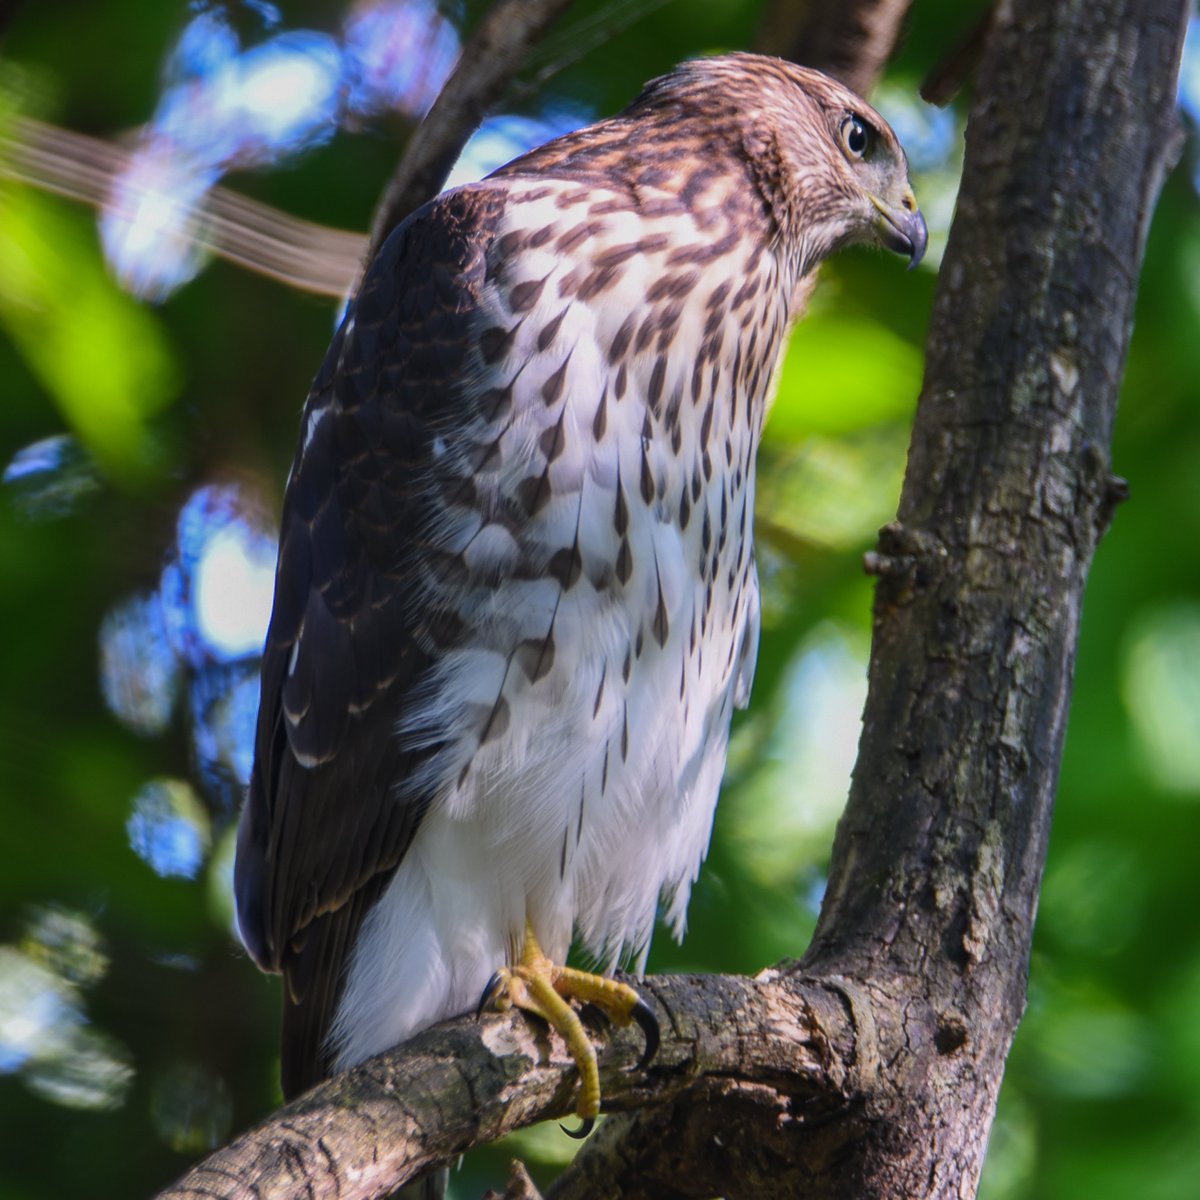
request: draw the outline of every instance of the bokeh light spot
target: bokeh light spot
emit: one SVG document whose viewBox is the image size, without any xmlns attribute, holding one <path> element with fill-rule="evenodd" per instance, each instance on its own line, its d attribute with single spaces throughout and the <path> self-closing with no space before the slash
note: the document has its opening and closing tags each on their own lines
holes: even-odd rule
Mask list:
<svg viewBox="0 0 1200 1200">
<path fill-rule="evenodd" d="M 1183 49 L 1178 86 L 1179 105 L 1187 113 L 1194 125 L 1200 125 L 1200 19 L 1194 17 L 1189 21 Z M 1200 156 L 1193 154 L 1193 171 L 1192 178 L 1194 187 L 1200 192 Z"/>
<path fill-rule="evenodd" d="M 13 1073 L 38 1056 L 65 1052 L 73 1027 L 83 1019 L 69 995 L 64 995 L 60 980 L 47 966 L 12 946 L 0 945 L 0 1072 Z"/>
<path fill-rule="evenodd" d="M 227 171 L 268 166 L 330 140 L 340 128 L 359 125 L 382 112 L 398 112 L 416 119 L 432 104 L 459 54 L 458 33 L 432 0 L 372 0 L 352 8 L 338 37 L 310 29 L 282 30 L 252 46 L 243 46 L 225 5 L 203 5 L 186 26 L 166 62 L 166 80 L 159 104 L 124 172 L 117 177 L 101 219 L 104 248 L 114 274 L 126 288 L 145 299 L 160 300 L 195 274 L 205 259 L 195 243 L 203 241 L 209 191 Z M 279 21 L 274 6 L 256 5 L 261 25 L 271 27 Z"/>
<path fill-rule="evenodd" d="M 78 509 L 83 500 L 99 491 L 100 484 L 90 457 L 75 438 L 64 434 L 41 439 L 18 450 L 5 468 L 0 480 L 8 490 L 18 511 L 30 520 L 45 520 L 63 517 Z"/>
<path fill-rule="evenodd" d="M 232 134 L 239 123 L 244 143 L 229 155 L 228 162 L 272 160 L 285 145 L 291 154 L 332 137 L 336 127 L 341 66 L 341 53 L 334 38 L 306 31 L 282 34 L 262 46 L 246 52 L 238 62 L 236 77 L 225 86 L 222 101 L 228 112 L 221 114 Z"/>
<path fill-rule="evenodd" d="M 211 824 L 206 810 L 192 789 L 184 780 L 160 779 L 147 783 L 136 795 L 126 827 L 131 847 L 160 876 L 169 877 L 194 878 L 202 865 L 211 842 Z"/>
<path fill-rule="evenodd" d="M 75 1109 L 112 1110 L 123 1103 L 133 1079 L 133 1069 L 123 1048 L 112 1038 L 94 1029 L 79 1028 L 74 1036 L 68 1053 L 50 1058 L 39 1058 L 30 1063 L 24 1074 L 24 1081 L 31 1091 L 54 1103 Z"/>
<path fill-rule="evenodd" d="M 133 153 L 124 173 L 115 180 L 108 201 L 100 215 L 100 234 L 106 260 L 118 281 L 127 291 L 156 302 L 196 275 L 207 259 L 198 229 L 200 201 L 220 176 L 215 170 L 206 170 L 153 140 Z"/>
<path fill-rule="evenodd" d="M 143 735 L 159 734 L 167 727 L 178 691 L 180 679 L 179 665 L 168 640 L 164 614 L 159 594 L 134 596 L 109 612 L 102 621 L 99 636 L 101 690 L 105 700 L 112 712 L 129 728 Z"/>
<path fill-rule="evenodd" d="M 468 142 L 447 179 L 446 188 L 477 181 L 526 152 L 554 138 L 570 132 L 586 124 L 589 118 L 577 110 L 551 110 L 539 118 L 509 114 L 503 114 L 485 120 Z"/>
<path fill-rule="evenodd" d="M 33 960 L 44 964 L 59 977 L 72 984 L 87 987 L 99 981 L 108 970 L 109 959 L 99 932 L 89 916 L 58 904 L 35 905 L 29 910 L 20 949 Z"/>
<path fill-rule="evenodd" d="M 226 662 L 261 653 L 270 616 L 275 556 L 275 538 L 247 490 L 236 485 L 208 485 L 196 490 L 182 507 L 178 521 L 175 557 L 165 570 L 160 588 L 167 626 L 179 654 L 196 667 L 208 661 Z"/>
<path fill-rule="evenodd" d="M 253 758 L 253 743 L 259 700 L 259 677 L 257 660 L 224 668 L 214 667 L 198 674 L 192 687 L 193 737 L 199 773 L 211 799 L 221 795 L 226 802 L 222 806 L 233 810 L 240 802 L 240 794 L 248 782 Z"/>
<path fill-rule="evenodd" d="M 264 643 L 272 601 L 275 565 L 275 549 L 272 540 L 242 522 L 232 522 L 213 533 L 204 548 L 195 569 L 195 601 L 198 632 L 208 647 L 220 658 L 227 659 L 260 653 Z"/>
<path fill-rule="evenodd" d="M 885 80 L 873 95 L 873 104 L 889 123 L 903 147 L 911 168 L 915 173 L 927 173 L 942 170 L 951 163 L 958 144 L 958 121 L 953 107 L 938 107 L 922 100 L 917 89 L 907 82 Z"/>
<path fill-rule="evenodd" d="M 729 757 L 735 770 L 743 760 L 753 759 L 729 817 L 732 835 L 739 844 L 749 869 L 765 884 L 794 883 L 803 896 L 824 889 L 811 877 L 800 878 L 804 868 L 826 852 L 832 828 L 844 806 L 861 727 L 861 714 L 866 692 L 866 649 L 860 638 L 830 622 L 814 628 L 789 667 L 773 729 L 763 752 L 756 744 L 756 731 L 744 726 Z"/>
<path fill-rule="evenodd" d="M 356 118 L 393 110 L 415 117 L 423 115 L 435 100 L 458 57 L 460 39 L 453 24 L 438 13 L 436 5 L 428 2 L 381 2 L 370 0 L 355 6 L 345 20 L 342 40 L 345 54 L 344 79 L 348 112 Z"/>
<path fill-rule="evenodd" d="M 1200 605 L 1191 600 L 1182 600 L 1177 603 L 1144 611 L 1134 626 L 1123 656 L 1122 694 L 1148 770 L 1164 789 L 1200 800 Z"/>
<path fill-rule="evenodd" d="M 88 1027 L 84 1006 L 85 989 L 98 981 L 108 969 L 108 957 L 94 923 L 84 914 L 56 905 L 34 906 L 26 916 L 24 933 L 17 945 L 0 945 L 0 1073 L 18 1075 L 30 1090 L 56 1104 L 81 1109 L 111 1109 L 122 1104 L 133 1077 L 128 1054 L 116 1040 Z"/>
</svg>

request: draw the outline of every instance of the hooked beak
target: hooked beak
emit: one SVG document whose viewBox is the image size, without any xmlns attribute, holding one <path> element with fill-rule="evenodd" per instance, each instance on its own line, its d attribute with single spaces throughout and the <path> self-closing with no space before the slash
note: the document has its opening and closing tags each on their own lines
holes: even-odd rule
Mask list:
<svg viewBox="0 0 1200 1200">
<path fill-rule="evenodd" d="M 923 257 L 927 246 L 928 234 L 926 223 L 916 204 L 915 198 L 910 189 L 905 195 L 902 205 L 894 206 L 872 195 L 871 200 L 879 215 L 875 229 L 881 241 L 888 249 L 909 256 L 909 270 L 915 268 Z"/>
</svg>

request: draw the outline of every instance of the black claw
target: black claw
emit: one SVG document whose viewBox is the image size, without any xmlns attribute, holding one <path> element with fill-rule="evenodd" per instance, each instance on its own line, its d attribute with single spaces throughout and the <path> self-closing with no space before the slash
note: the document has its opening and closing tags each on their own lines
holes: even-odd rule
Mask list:
<svg viewBox="0 0 1200 1200">
<path fill-rule="evenodd" d="M 490 978 L 480 998 L 476 1012 L 477 1019 L 481 1016 L 484 1010 L 496 995 L 503 981 L 502 973 L 498 970 Z"/>
<path fill-rule="evenodd" d="M 643 1032 L 646 1043 L 643 1053 L 633 1069 L 639 1070 L 645 1067 L 653 1060 L 660 1046 L 660 1027 L 654 1011 L 644 999 L 639 999 L 631 1014 Z"/>
<path fill-rule="evenodd" d="M 578 1130 L 571 1130 L 565 1125 L 560 1123 L 560 1129 L 569 1137 L 576 1140 L 583 1140 L 589 1136 L 595 1126 L 595 1118 L 591 1117 L 581 1118 L 581 1125 Z"/>
</svg>

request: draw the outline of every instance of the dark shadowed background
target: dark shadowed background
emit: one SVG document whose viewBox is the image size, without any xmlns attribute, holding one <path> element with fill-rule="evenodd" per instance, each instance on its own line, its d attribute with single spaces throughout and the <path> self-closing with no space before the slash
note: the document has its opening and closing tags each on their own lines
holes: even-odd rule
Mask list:
<svg viewBox="0 0 1200 1200">
<path fill-rule="evenodd" d="M 305 392 L 334 327 L 339 303 L 209 256 L 204 245 L 327 281 L 353 268 L 352 243 L 300 227 L 282 253 L 263 249 L 284 225 L 210 189 L 219 183 L 311 223 L 362 232 L 413 122 L 431 101 L 480 5 L 408 0 L 208 3 L 31 2 L 0 6 L 0 1025 L 0 1200 L 145 1195 L 277 1104 L 277 981 L 259 975 L 232 936 L 232 836 L 249 757 L 274 559 L 274 525 Z M 1153 225 L 1113 463 L 1133 491 L 1099 552 L 1086 604 L 1074 706 L 1035 949 L 1029 1008 L 1012 1053 L 981 1192 L 986 1199 L 1192 1200 L 1200 1187 L 1200 270 L 1199 155 L 1191 137 Z M 831 265 L 790 351 L 762 457 L 757 521 L 765 629 L 752 709 L 737 722 L 710 858 L 694 894 L 683 948 L 660 935 L 651 968 L 750 972 L 804 950 L 820 901 L 829 846 L 853 762 L 865 681 L 871 586 L 860 560 L 894 510 L 921 370 L 924 325 L 956 190 L 963 112 L 925 107 L 916 88 L 968 28 L 979 4 L 917 0 L 906 39 L 875 100 L 907 145 L 932 238 L 928 261 L 911 277 L 890 256 L 852 251 Z M 474 179 L 534 143 L 622 106 L 645 80 L 690 55 L 753 45 L 763 0 L 588 0 L 537 50 L 496 118 L 470 144 L 454 179 Z M 576 1148 L 550 1124 L 473 1156 L 451 1186 L 463 1198 L 499 1182 L 513 1153 L 547 1174 Z M 1200 33 L 1184 64 L 1183 105 L 1200 112 Z"/>
</svg>

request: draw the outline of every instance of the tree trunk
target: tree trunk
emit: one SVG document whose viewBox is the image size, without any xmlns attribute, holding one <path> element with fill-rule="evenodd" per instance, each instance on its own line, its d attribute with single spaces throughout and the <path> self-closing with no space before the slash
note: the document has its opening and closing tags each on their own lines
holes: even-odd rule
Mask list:
<svg viewBox="0 0 1200 1200">
<path fill-rule="evenodd" d="M 879 576 L 867 711 L 851 796 L 835 841 L 828 892 L 813 943 L 802 960 L 754 979 L 667 977 L 645 981 L 664 1028 L 663 1048 L 649 1070 L 628 1072 L 639 1051 L 637 1037 L 615 1034 L 604 1055 L 603 1089 L 611 1117 L 555 1186 L 552 1196 L 890 1198 L 973 1196 L 979 1176 L 1004 1063 L 1024 1002 L 1031 938 L 1064 733 L 1084 584 L 1094 551 L 1122 488 L 1109 474 L 1108 451 L 1149 215 L 1178 138 L 1173 99 L 1188 0 L 1009 0 L 998 7 L 977 80 L 959 208 L 941 273 L 922 394 L 898 521 L 885 529 L 867 567 Z M 430 1163 L 570 1108 L 574 1072 L 564 1050 L 516 1017 L 453 1022 L 318 1088 L 198 1167 L 164 1196 L 379 1196 Z"/>
<path fill-rule="evenodd" d="M 1025 1002 L 1030 947 L 1066 723 L 1084 586 L 1094 552 L 1124 485 L 1110 476 L 1108 456 L 1148 222 L 1177 135 L 1175 81 L 1189 6 L 1179 0 L 1025 0 L 1000 6 L 983 61 L 968 129 L 964 180 L 933 313 L 924 385 L 897 522 L 881 538 L 868 701 L 852 793 L 835 842 L 830 885 L 804 971 L 857 979 L 872 1009 L 881 1062 L 863 1166 L 830 1195 L 968 1195 L 978 1177 L 1007 1053 Z"/>
</svg>

